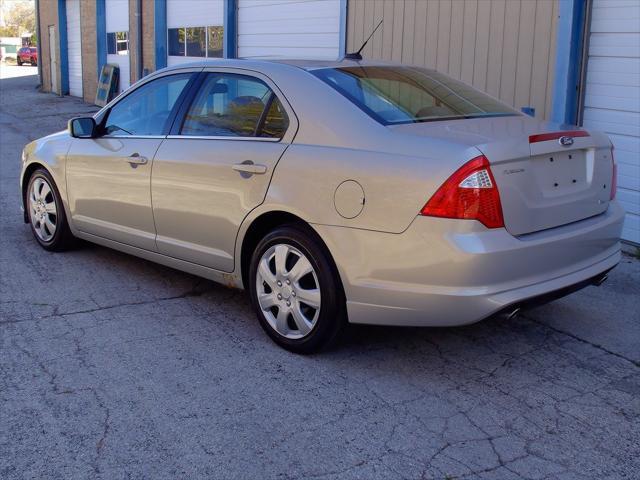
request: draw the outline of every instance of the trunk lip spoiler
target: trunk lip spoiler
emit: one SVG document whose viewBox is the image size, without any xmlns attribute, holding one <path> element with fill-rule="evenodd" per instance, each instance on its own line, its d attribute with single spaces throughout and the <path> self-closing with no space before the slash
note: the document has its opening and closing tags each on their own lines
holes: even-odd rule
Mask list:
<svg viewBox="0 0 640 480">
<path fill-rule="evenodd" d="M 567 131 L 562 131 L 534 134 L 529 136 L 529 144 L 553 140 L 558 140 L 563 137 L 589 137 L 590 135 L 588 131 L 582 130 L 571 130 Z"/>
</svg>

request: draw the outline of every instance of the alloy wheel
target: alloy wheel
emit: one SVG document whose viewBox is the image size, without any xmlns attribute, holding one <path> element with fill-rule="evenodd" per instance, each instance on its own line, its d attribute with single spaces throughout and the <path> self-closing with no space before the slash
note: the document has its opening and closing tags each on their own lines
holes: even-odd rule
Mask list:
<svg viewBox="0 0 640 480">
<path fill-rule="evenodd" d="M 53 191 L 51 185 L 43 178 L 38 176 L 31 184 L 29 195 L 29 216 L 35 232 L 39 239 L 45 242 L 51 241 L 55 234 L 57 227 L 58 219 L 57 208 Z"/>
</svg>

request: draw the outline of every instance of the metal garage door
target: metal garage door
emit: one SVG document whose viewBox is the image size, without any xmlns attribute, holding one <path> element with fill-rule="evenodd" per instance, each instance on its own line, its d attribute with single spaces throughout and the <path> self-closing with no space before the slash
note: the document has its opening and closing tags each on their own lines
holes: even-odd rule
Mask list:
<svg viewBox="0 0 640 480">
<path fill-rule="evenodd" d="M 615 157 L 618 164 L 618 200 L 628 211 L 623 232 L 624 240 L 640 243 L 640 3 L 636 0 L 594 0 L 592 14 L 584 109 L 584 127 L 607 131 L 615 147 Z"/>
<path fill-rule="evenodd" d="M 83 97 L 82 66 L 81 43 L 80 18 L 80 0 L 66 0 L 66 10 L 68 53 L 68 69 L 69 91 L 70 95 L 79 97 Z"/>
<path fill-rule="evenodd" d="M 129 0 L 106 0 L 105 5 L 107 37 L 107 63 L 118 65 L 120 73 L 119 87 L 119 91 L 126 90 L 130 85 L 129 32 Z"/>
<path fill-rule="evenodd" d="M 224 0 L 167 0 L 168 53 L 167 64 L 169 66 L 191 62 L 203 57 L 223 57 L 223 42 Z"/>
<path fill-rule="evenodd" d="M 340 22 L 341 0 L 238 0 L 238 57 L 276 57 L 330 59 L 337 59 L 340 55 Z"/>
</svg>

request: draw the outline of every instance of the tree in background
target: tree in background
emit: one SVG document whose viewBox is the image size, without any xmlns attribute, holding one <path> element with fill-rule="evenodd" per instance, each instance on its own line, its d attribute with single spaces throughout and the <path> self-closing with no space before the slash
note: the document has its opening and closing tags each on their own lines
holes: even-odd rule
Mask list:
<svg viewBox="0 0 640 480">
<path fill-rule="evenodd" d="M 21 37 L 25 32 L 32 36 L 32 41 L 35 41 L 36 24 L 35 17 L 35 2 L 32 0 L 0 0 L 0 17 L 2 20 L 0 23 L 0 36 L 5 37 Z"/>
</svg>

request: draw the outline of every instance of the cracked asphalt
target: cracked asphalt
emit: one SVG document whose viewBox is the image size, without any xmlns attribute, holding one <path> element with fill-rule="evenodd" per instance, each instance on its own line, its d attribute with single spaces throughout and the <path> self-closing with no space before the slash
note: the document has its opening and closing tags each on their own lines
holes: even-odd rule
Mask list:
<svg viewBox="0 0 640 480">
<path fill-rule="evenodd" d="M 627 255 L 604 286 L 589 288 L 512 320 L 491 319 L 469 327 L 450 329 L 350 328 L 343 343 L 323 354 L 304 358 L 277 348 L 261 331 L 244 293 L 88 243 L 65 254 L 51 254 L 38 247 L 19 211 L 18 181 L 20 150 L 28 141 L 65 127 L 67 118 L 95 110 L 79 101 L 36 92 L 35 68 L 1 66 L 0 97 L 0 479 L 54 478 L 373 479 L 639 479 L 640 473 L 640 262 Z"/>
</svg>

